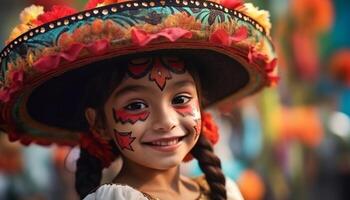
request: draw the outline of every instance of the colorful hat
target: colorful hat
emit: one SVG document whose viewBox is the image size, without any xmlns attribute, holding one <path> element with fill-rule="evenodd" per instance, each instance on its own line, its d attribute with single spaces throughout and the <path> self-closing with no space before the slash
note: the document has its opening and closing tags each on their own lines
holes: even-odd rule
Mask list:
<svg viewBox="0 0 350 200">
<path fill-rule="evenodd" d="M 79 12 L 66 6 L 54 6 L 49 12 L 44 12 L 42 7 L 34 5 L 25 9 L 21 14 L 22 23 L 13 30 L 6 46 L 0 54 L 0 128 L 9 135 L 11 140 L 19 140 L 24 144 L 35 142 L 42 145 L 54 143 L 75 145 L 78 141 L 80 132 L 66 127 L 64 123 L 73 120 L 74 109 L 80 102 L 82 84 L 88 77 L 88 64 L 104 60 L 135 54 L 165 51 L 189 56 L 198 62 L 198 73 L 205 91 L 206 107 L 222 102 L 232 101 L 254 93 L 267 85 L 273 84 L 276 80 L 276 60 L 269 33 L 270 29 L 269 14 L 256 8 L 250 3 L 243 4 L 240 0 L 215 0 L 210 1 L 198 0 L 143 0 L 135 1 L 113 0 L 90 0 L 84 11 Z"/>
</svg>

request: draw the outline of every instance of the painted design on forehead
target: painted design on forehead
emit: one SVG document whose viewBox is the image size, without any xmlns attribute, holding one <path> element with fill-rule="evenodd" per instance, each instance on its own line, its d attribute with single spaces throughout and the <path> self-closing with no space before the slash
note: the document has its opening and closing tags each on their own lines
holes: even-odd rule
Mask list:
<svg viewBox="0 0 350 200">
<path fill-rule="evenodd" d="M 184 62 L 176 57 L 165 57 L 158 58 L 160 57 L 150 58 L 142 58 L 131 60 L 128 66 L 127 72 L 129 76 L 135 79 L 141 78 L 149 74 L 149 80 L 155 82 L 160 89 L 161 90 L 165 89 L 166 81 L 172 78 L 171 73 L 180 74 L 185 73 L 186 71 Z"/>
<path fill-rule="evenodd" d="M 129 123 L 134 124 L 138 121 L 145 121 L 148 117 L 150 113 L 151 112 L 146 111 L 134 114 L 132 113 L 130 113 L 123 109 L 117 110 L 113 108 L 113 116 L 116 123 L 121 122 L 122 124 Z"/>
<path fill-rule="evenodd" d="M 143 77 L 146 76 L 152 67 L 153 63 L 152 58 L 148 57 L 144 58 L 134 59 L 129 62 L 127 71 L 128 75 L 134 79 L 138 79 Z"/>
<path fill-rule="evenodd" d="M 134 151 L 131 145 L 132 143 L 136 138 L 131 136 L 131 132 L 120 132 L 114 129 L 114 133 L 118 144 L 121 150 L 128 149 L 126 150 Z"/>
<path fill-rule="evenodd" d="M 160 89 L 161 90 L 163 91 L 163 88 L 164 90 L 166 83 L 167 78 L 168 80 L 172 78 L 170 71 L 166 68 L 163 65 L 158 58 L 156 58 L 153 66 L 150 73 L 149 78 L 150 81 L 154 81 Z"/>
<path fill-rule="evenodd" d="M 185 64 L 184 64 L 183 60 L 180 59 L 176 57 L 172 57 L 168 56 L 170 57 L 163 57 L 161 58 L 161 62 L 163 65 L 164 66 L 172 72 L 176 74 L 182 74 L 186 72 Z"/>
</svg>

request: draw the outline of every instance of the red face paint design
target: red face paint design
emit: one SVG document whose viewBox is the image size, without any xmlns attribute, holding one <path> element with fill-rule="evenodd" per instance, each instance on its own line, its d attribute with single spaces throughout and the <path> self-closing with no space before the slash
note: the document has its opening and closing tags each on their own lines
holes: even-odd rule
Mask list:
<svg viewBox="0 0 350 200">
<path fill-rule="evenodd" d="M 185 73 L 185 66 L 184 62 L 180 59 L 176 57 L 163 57 L 161 60 L 164 66 L 173 72 L 177 74 L 180 74 Z"/>
<path fill-rule="evenodd" d="M 161 90 L 163 91 L 164 87 L 165 89 L 166 81 L 167 79 L 171 79 L 172 77 L 170 71 L 163 66 L 158 58 L 156 58 L 154 64 L 152 68 L 149 76 L 149 80 L 154 81 L 160 89 Z"/>
<path fill-rule="evenodd" d="M 197 119 L 196 121 L 195 119 L 196 125 L 192 128 L 194 128 L 195 134 L 194 140 L 195 139 L 199 136 L 201 129 L 201 119 Z"/>
<path fill-rule="evenodd" d="M 131 137 L 131 132 L 120 132 L 114 129 L 114 133 L 117 140 L 117 142 L 121 150 L 128 149 L 126 150 L 134 151 L 131 145 L 132 143 L 136 138 L 137 137 Z"/>
<path fill-rule="evenodd" d="M 113 107 L 113 116 L 116 123 L 121 122 L 122 124 L 129 123 L 134 124 L 138 121 L 145 121 L 148 117 L 150 113 L 148 111 L 140 112 L 142 113 L 133 114 L 129 113 L 125 110 L 124 109 L 116 110 Z"/>
<path fill-rule="evenodd" d="M 175 110 L 176 112 L 184 117 L 190 115 L 190 116 L 194 116 L 193 110 L 192 106 L 186 105 L 187 106 L 183 106 L 175 108 Z"/>
<path fill-rule="evenodd" d="M 166 84 L 166 80 L 172 79 L 171 72 L 178 74 L 185 73 L 185 65 L 183 61 L 176 57 L 157 57 L 155 58 L 142 58 L 131 60 L 128 66 L 127 72 L 129 76 L 135 79 L 141 78 L 149 74 L 149 80 L 155 82 L 162 92 Z"/>
<path fill-rule="evenodd" d="M 151 58 L 139 58 L 141 59 L 137 59 L 131 60 L 128 66 L 128 70 L 127 71 L 129 76 L 135 79 L 138 79 L 144 77 L 150 70 L 152 66 L 152 62 L 153 63 Z"/>
</svg>

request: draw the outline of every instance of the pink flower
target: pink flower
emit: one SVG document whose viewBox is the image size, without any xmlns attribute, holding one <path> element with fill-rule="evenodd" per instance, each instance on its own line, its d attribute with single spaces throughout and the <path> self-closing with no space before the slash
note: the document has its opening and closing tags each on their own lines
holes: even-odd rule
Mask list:
<svg viewBox="0 0 350 200">
<path fill-rule="evenodd" d="M 243 26 L 236 30 L 236 31 L 232 36 L 227 33 L 226 30 L 222 29 L 219 29 L 212 33 L 209 40 L 211 41 L 209 42 L 218 43 L 227 46 L 231 46 L 232 43 L 236 43 L 241 41 L 247 38 L 248 36 L 248 29 L 245 27 Z"/>
</svg>

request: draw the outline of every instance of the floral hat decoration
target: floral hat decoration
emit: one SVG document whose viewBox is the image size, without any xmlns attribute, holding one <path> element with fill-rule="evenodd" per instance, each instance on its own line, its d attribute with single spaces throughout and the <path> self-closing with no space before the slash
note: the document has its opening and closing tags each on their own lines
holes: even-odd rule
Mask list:
<svg viewBox="0 0 350 200">
<path fill-rule="evenodd" d="M 276 58 L 269 34 L 270 34 L 269 12 L 258 9 L 249 3 L 244 3 L 240 0 L 129 0 L 90 0 L 82 12 L 66 6 L 55 6 L 45 12 L 43 7 L 34 5 L 27 8 L 20 15 L 22 24 L 15 27 L 0 54 L 0 129 L 8 134 L 12 141 L 18 140 L 25 144 L 33 142 L 44 145 L 54 143 L 72 145 L 78 144 L 81 132 L 66 127 L 66 122 L 72 121 L 77 106 L 81 100 L 81 89 L 89 76 L 83 74 L 88 71 L 89 64 L 100 61 L 135 54 L 167 51 L 190 56 L 199 62 L 197 69 L 206 100 L 204 108 L 223 102 L 235 100 L 256 92 L 265 86 L 273 84 L 277 81 Z M 99 70 L 104 70 L 102 64 Z"/>
</svg>

